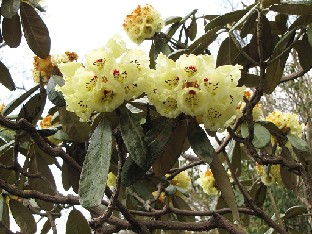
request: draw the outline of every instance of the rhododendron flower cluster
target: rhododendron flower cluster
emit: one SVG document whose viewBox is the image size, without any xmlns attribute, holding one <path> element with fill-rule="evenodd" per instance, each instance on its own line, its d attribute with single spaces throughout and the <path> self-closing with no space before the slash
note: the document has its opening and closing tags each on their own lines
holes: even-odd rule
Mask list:
<svg viewBox="0 0 312 234">
<path fill-rule="evenodd" d="M 127 16 L 124 22 L 123 27 L 126 32 L 131 40 L 139 45 L 144 39 L 153 37 L 156 32 L 160 32 L 163 26 L 164 26 L 164 22 L 161 18 L 159 14 L 151 5 L 147 4 L 143 8 L 139 5 L 131 14 Z"/>
<path fill-rule="evenodd" d="M 241 73 L 240 72 L 241 66 L 235 66 L 227 65 L 216 68 L 214 59 L 209 55 L 181 55 L 179 59 L 175 62 L 161 53 L 156 60 L 156 69 L 152 72 L 149 80 L 146 80 L 150 83 L 145 87 L 149 87 L 146 91 L 150 101 L 161 115 L 171 118 L 175 117 L 182 113 L 193 116 L 197 116 L 199 121 L 204 123 L 205 127 L 211 130 L 217 130 L 223 127 L 225 122 L 233 116 L 237 114 L 236 108 L 238 104 L 242 99 L 243 95 L 244 87 L 237 87 L 237 83 Z"/>
<path fill-rule="evenodd" d="M 67 106 L 67 110 L 74 112 L 83 120 L 88 120 L 93 112 L 110 112 L 114 110 L 125 101 L 138 96 L 143 92 L 140 80 L 144 78 L 146 72 L 149 71 L 149 60 L 147 55 L 141 50 L 127 50 L 124 41 L 118 36 L 109 40 L 103 48 L 93 50 L 85 56 L 85 63 L 83 64 L 77 62 L 65 63 L 60 64 L 59 68 L 63 75 L 65 81 L 65 85 L 57 88 L 63 93 Z"/>
<path fill-rule="evenodd" d="M 257 163 L 255 168 L 261 179 L 261 180 L 265 185 L 270 186 L 276 183 L 280 185 L 283 185 L 282 179 L 280 173 L 280 165 L 271 165 L 270 168 L 265 168 L 266 166 L 261 165 Z M 266 169 L 268 170 L 265 170 Z"/>
<path fill-rule="evenodd" d="M 200 177 L 199 180 L 204 192 L 208 195 L 211 196 L 215 196 L 219 194 L 219 190 L 216 187 L 216 182 L 214 177 L 210 169 L 209 169 L 203 173 Z"/>
<path fill-rule="evenodd" d="M 78 59 L 78 55 L 74 52 L 71 52 L 67 51 L 63 54 L 61 54 L 49 55 L 47 58 L 43 59 L 37 56 L 34 56 L 34 60 L 33 65 L 34 65 L 33 74 L 33 78 L 36 83 L 40 83 L 40 79 L 43 84 L 48 82 L 50 78 L 53 74 L 57 68 L 58 65 L 62 63 L 72 62 Z"/>
<path fill-rule="evenodd" d="M 284 113 L 280 111 L 275 111 L 271 113 L 266 117 L 266 120 L 274 123 L 278 128 L 286 133 L 291 132 L 289 133 L 297 136 L 300 137 L 302 136 L 303 128 L 304 127 L 302 123 L 301 125 L 299 122 L 299 116 L 293 113 Z"/>
</svg>

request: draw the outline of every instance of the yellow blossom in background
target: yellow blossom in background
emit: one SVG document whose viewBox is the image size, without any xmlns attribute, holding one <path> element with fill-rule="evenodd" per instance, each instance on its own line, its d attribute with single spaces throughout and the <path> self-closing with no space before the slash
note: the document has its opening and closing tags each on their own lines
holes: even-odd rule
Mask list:
<svg viewBox="0 0 312 234">
<path fill-rule="evenodd" d="M 116 186 L 116 177 L 114 173 L 110 172 L 109 171 L 107 178 L 107 186 L 111 188 L 115 188 Z"/>
<path fill-rule="evenodd" d="M 3 102 L 0 106 L 0 113 L 4 110 L 5 106 L 5 104 Z"/>
<path fill-rule="evenodd" d="M 255 121 L 259 121 L 264 119 L 264 116 L 261 103 L 259 101 L 254 107 L 252 111 L 253 120 Z M 237 111 L 242 112 L 246 105 L 246 104 L 243 100 L 242 103 L 241 101 L 237 107 Z M 250 90 L 246 90 L 245 92 L 244 90 L 244 96 L 249 100 L 251 96 L 251 92 Z"/>
<path fill-rule="evenodd" d="M 154 191 L 155 192 L 152 192 L 153 197 L 154 195 L 154 199 L 156 199 L 158 197 L 158 202 L 159 200 L 162 204 L 163 203 L 166 197 L 165 192 L 161 192 L 159 196 L 159 198 L 158 195 L 160 193 L 158 191 Z"/>
<path fill-rule="evenodd" d="M 269 174 L 265 169 L 265 166 L 261 165 L 257 163 L 255 167 L 256 170 L 260 177 L 262 182 L 267 186 L 270 186 L 276 183 L 280 185 L 283 185 L 283 182 L 280 173 L 280 165 L 271 165 L 269 170 Z"/>
<path fill-rule="evenodd" d="M 301 137 L 302 135 L 304 125 L 299 123 L 299 116 L 293 113 L 284 113 L 280 111 L 275 111 L 271 113 L 266 117 L 266 120 L 271 122 L 275 124 L 279 129 L 286 133 L 290 132 L 290 134 L 297 135 L 295 136 Z"/>
<path fill-rule="evenodd" d="M 144 39 L 153 37 L 156 32 L 160 32 L 163 26 L 164 26 L 164 22 L 161 18 L 159 13 L 151 6 L 151 5 L 147 4 L 143 7 L 139 6 L 129 15 L 128 14 L 125 20 L 124 19 L 123 27 L 126 32 L 131 40 L 136 43 L 139 44 L 144 41 Z"/>
<path fill-rule="evenodd" d="M 178 174 L 171 180 L 171 184 L 172 184 L 176 186 L 187 190 L 187 188 L 188 190 L 191 184 L 191 179 L 187 172 L 185 171 L 183 171 Z"/>
<path fill-rule="evenodd" d="M 200 185 L 202 186 L 203 190 L 207 195 L 212 196 L 217 196 L 219 194 L 219 190 L 216 187 L 216 182 L 210 169 L 209 169 L 202 174 L 199 179 Z"/>
</svg>

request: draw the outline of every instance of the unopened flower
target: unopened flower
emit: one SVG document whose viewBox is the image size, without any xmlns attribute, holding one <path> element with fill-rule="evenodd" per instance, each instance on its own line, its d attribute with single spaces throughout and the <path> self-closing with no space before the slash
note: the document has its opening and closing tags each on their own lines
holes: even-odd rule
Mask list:
<svg viewBox="0 0 312 234">
<path fill-rule="evenodd" d="M 208 195 L 211 196 L 217 196 L 219 194 L 219 190 L 216 187 L 216 182 L 210 169 L 206 171 L 200 176 L 199 180 L 204 192 Z"/>
<path fill-rule="evenodd" d="M 111 188 L 115 188 L 116 186 L 116 177 L 114 173 L 110 172 L 109 171 L 107 178 L 107 186 Z"/>
<path fill-rule="evenodd" d="M 52 65 L 57 66 L 61 64 L 61 63 L 65 63 L 70 62 L 77 61 L 78 57 L 78 56 L 75 52 L 71 52 L 67 51 L 65 53 L 61 54 L 55 54 L 51 56 L 51 59 Z"/>
<path fill-rule="evenodd" d="M 51 115 L 47 115 L 45 118 L 44 117 L 40 123 L 40 127 L 43 129 L 50 128 L 52 125 L 52 120 L 53 116 Z"/>
<path fill-rule="evenodd" d="M 178 187 L 185 189 L 189 189 L 189 188 L 191 184 L 191 179 L 187 172 L 185 171 L 183 171 L 178 174 L 171 180 L 171 184 L 172 184 Z"/>
<path fill-rule="evenodd" d="M 291 132 L 289 133 L 300 137 L 302 136 L 303 126 L 304 128 L 303 124 L 300 124 L 299 121 L 299 116 L 293 113 L 284 113 L 280 111 L 275 111 L 271 113 L 266 117 L 266 120 L 272 122 L 281 130 L 285 133 Z"/>
<path fill-rule="evenodd" d="M 139 5 L 131 14 L 127 16 L 123 24 L 123 27 L 126 32 L 131 40 L 139 45 L 144 39 L 153 37 L 156 32 L 160 32 L 163 26 L 164 26 L 164 22 L 161 18 L 159 14 L 151 5 L 147 4 L 143 8 Z"/>
<path fill-rule="evenodd" d="M 50 54 L 47 58 L 43 59 L 37 56 L 34 56 L 34 60 L 33 65 L 34 65 L 33 74 L 33 78 L 36 83 L 40 83 L 40 81 L 46 84 L 52 75 L 53 71 L 55 68 L 55 67 L 52 63 L 51 59 L 51 55 Z"/>
</svg>

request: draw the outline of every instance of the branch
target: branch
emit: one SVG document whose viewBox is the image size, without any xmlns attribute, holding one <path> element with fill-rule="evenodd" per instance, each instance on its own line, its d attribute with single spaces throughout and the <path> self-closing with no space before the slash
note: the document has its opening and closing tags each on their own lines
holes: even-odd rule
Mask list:
<svg viewBox="0 0 312 234">
<path fill-rule="evenodd" d="M 49 202 L 57 204 L 62 204 L 79 205 L 79 198 L 76 196 L 65 196 L 58 194 L 60 195 L 53 195 L 47 194 L 33 190 L 25 190 L 23 191 L 18 189 L 16 186 L 8 184 L 7 182 L 1 179 L 0 180 L 0 187 L 9 193 L 16 196 L 28 199 L 32 198 L 35 199 L 39 199 L 43 201 Z"/>
<path fill-rule="evenodd" d="M 300 68 L 298 72 L 293 73 L 289 75 L 283 76 L 280 81 L 279 84 L 287 82 L 291 80 L 294 80 L 302 76 L 308 72 L 312 67 L 312 66 L 307 69 Z"/>
<path fill-rule="evenodd" d="M 44 138 L 40 135 L 34 126 L 25 119 L 21 119 L 16 122 L 6 119 L 4 116 L 0 115 L 0 125 L 13 130 L 23 130 L 27 132 L 35 142 L 41 150 L 42 150 L 49 155 L 53 157 L 60 157 L 66 162 L 78 171 L 81 172 L 81 166 L 60 147 L 52 148 L 49 144 L 45 142 Z"/>
</svg>

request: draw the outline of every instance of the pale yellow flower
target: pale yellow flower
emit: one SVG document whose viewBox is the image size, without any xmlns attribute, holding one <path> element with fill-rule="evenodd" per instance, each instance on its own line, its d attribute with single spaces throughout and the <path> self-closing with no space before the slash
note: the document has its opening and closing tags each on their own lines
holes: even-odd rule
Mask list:
<svg viewBox="0 0 312 234">
<path fill-rule="evenodd" d="M 261 180 L 266 186 L 270 186 L 276 183 L 280 185 L 283 185 L 283 183 L 280 172 L 280 165 L 271 165 L 269 170 L 269 174 L 265 169 L 265 166 L 261 165 L 257 163 L 255 167 L 256 170 L 259 175 Z"/>
<path fill-rule="evenodd" d="M 146 92 L 151 104 L 155 105 L 158 112 L 167 117 L 172 118 L 182 113 L 200 118 L 205 127 L 211 130 L 216 130 L 223 129 L 226 123 L 235 116 L 239 114 L 236 110 L 237 105 L 242 99 L 244 87 L 237 87 L 237 83 L 240 76 L 240 72 L 241 66 L 232 66 L 228 65 L 215 68 L 215 62 L 211 55 L 181 55 L 175 62 L 161 53 L 156 60 L 156 68 L 147 79 L 146 84 L 147 89 Z"/>
<path fill-rule="evenodd" d="M 286 133 L 291 132 L 289 133 L 297 136 L 301 138 L 304 125 L 299 123 L 299 116 L 293 113 L 284 113 L 280 111 L 275 111 L 271 113 L 266 117 L 266 120 L 272 122 L 280 129 L 284 132 Z"/>
<path fill-rule="evenodd" d="M 126 32 L 131 40 L 136 43 L 138 44 L 143 43 L 144 39 L 153 37 L 156 32 L 160 32 L 163 26 L 164 26 L 164 22 L 161 18 L 159 14 L 151 5 L 147 4 L 143 8 L 139 5 L 131 14 L 126 16 L 126 18 L 123 24 L 123 27 Z"/>
<path fill-rule="evenodd" d="M 115 188 L 116 186 L 116 177 L 114 173 L 110 172 L 109 171 L 107 178 L 107 186 L 111 188 Z"/>
<path fill-rule="evenodd" d="M 171 180 L 171 184 L 172 184 L 178 187 L 185 189 L 189 189 L 189 188 L 191 184 L 191 179 L 187 172 L 185 171 L 183 171 L 178 174 Z"/>
<path fill-rule="evenodd" d="M 219 190 L 216 187 L 216 182 L 210 169 L 206 171 L 200 176 L 199 180 L 204 192 L 208 195 L 211 196 L 217 196 L 219 194 Z"/>
</svg>

